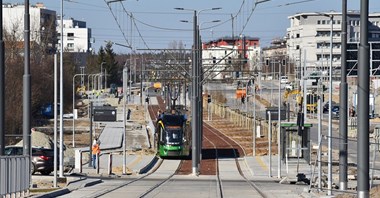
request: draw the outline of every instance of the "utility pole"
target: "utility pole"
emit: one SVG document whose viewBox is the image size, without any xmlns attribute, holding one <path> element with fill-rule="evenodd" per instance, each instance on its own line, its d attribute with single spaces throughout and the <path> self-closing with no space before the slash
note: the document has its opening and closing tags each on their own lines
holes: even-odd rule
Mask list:
<svg viewBox="0 0 380 198">
<path fill-rule="evenodd" d="M 358 133 L 358 139 L 357 152 L 358 160 L 357 168 L 358 172 L 357 189 L 357 197 L 362 198 L 369 198 L 369 103 L 368 105 L 369 99 L 369 56 L 368 31 L 368 20 L 369 4 L 369 0 L 362 0 L 360 6 L 360 42 L 359 46 L 358 69 L 358 88 L 357 86 L 358 94 L 358 129 L 360 129 L 360 133 Z"/>
<path fill-rule="evenodd" d="M 234 40 L 234 18 L 232 14 L 231 15 L 232 29 L 232 40 Z"/>
<path fill-rule="evenodd" d="M 347 39 L 347 0 L 342 0 L 342 20 L 341 27 L 342 31 L 341 34 L 341 72 L 340 95 L 340 112 L 341 112 L 339 117 L 340 121 L 339 130 L 340 130 L 339 145 L 339 186 L 341 191 L 347 190 L 347 181 L 348 183 L 347 170 L 348 170 L 347 166 L 348 158 L 347 160 L 348 142 L 348 131 L 347 127 L 348 119 L 347 113 L 348 101 L 347 103 L 348 97 L 348 93 L 347 74 L 346 76 L 347 70 Z"/>
<path fill-rule="evenodd" d="M 1 8 L 0 10 L 0 94 L 0 144 L 0 155 L 1 157 L 4 153 L 5 145 L 4 146 L 5 138 L 5 89 L 5 70 L 4 57 L 5 53 L 4 50 L 3 29 L 3 12 Z M 3 1 L 1 0 L 0 1 L 2 6 Z"/>
<path fill-rule="evenodd" d="M 63 98 L 63 76 L 64 78 L 63 71 L 63 51 L 64 47 L 63 42 L 63 7 L 64 3 L 62 2 L 65 0 L 61 0 L 61 25 L 60 29 L 61 35 L 60 41 L 61 39 L 60 52 L 60 101 L 59 99 L 60 105 L 60 120 L 59 124 L 60 124 L 59 128 L 60 128 L 59 132 L 60 132 L 59 138 L 60 143 L 59 150 L 59 176 L 60 178 L 64 177 L 63 172 L 64 153 L 63 148 L 63 129 L 64 131 L 63 122 L 63 105 L 64 107 Z"/>
<path fill-rule="evenodd" d="M 194 10 L 193 23 L 194 28 L 193 37 L 193 41 L 194 41 L 193 45 L 192 72 L 191 70 L 192 76 L 192 95 L 191 108 L 192 120 L 193 118 L 192 127 L 192 132 L 193 130 L 192 137 L 192 174 L 196 176 L 199 172 L 198 161 L 197 162 L 198 157 L 197 156 L 198 150 L 197 131 L 197 127 L 199 123 L 197 123 L 197 113 L 196 109 L 197 103 L 197 94 L 196 94 L 198 89 L 196 73 L 197 61 L 198 63 L 197 57 L 198 59 L 197 54 L 196 52 L 198 43 L 197 40 L 197 12 L 198 11 Z"/>
<path fill-rule="evenodd" d="M 31 137 L 30 116 L 31 95 L 30 74 L 30 25 L 29 21 L 30 17 L 29 12 L 29 0 L 25 0 L 24 26 L 24 64 L 23 87 L 23 148 L 23 154 L 31 156 Z"/>
<path fill-rule="evenodd" d="M 281 71 L 282 63 L 279 63 L 279 73 L 278 77 L 279 85 L 278 90 L 279 94 L 278 101 L 278 121 L 277 125 L 278 125 L 277 135 L 278 153 L 278 176 L 276 177 L 281 178 L 281 142 L 280 138 L 281 128 L 281 96 L 282 98 L 281 91 Z"/>
</svg>

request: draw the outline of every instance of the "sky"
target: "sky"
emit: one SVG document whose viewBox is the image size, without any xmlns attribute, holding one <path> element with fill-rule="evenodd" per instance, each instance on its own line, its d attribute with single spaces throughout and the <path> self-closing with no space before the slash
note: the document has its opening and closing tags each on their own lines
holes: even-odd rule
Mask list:
<svg viewBox="0 0 380 198">
<path fill-rule="evenodd" d="M 170 48 L 175 43 L 183 43 L 186 49 L 190 49 L 193 41 L 193 22 L 194 10 L 196 10 L 201 31 L 202 41 L 206 42 L 223 37 L 244 35 L 251 37 L 259 37 L 262 48 L 268 46 L 273 39 L 282 38 L 286 35 L 286 30 L 289 26 L 288 16 L 303 12 L 315 12 L 342 11 L 342 0 L 271 0 L 255 4 L 255 2 L 264 0 L 125 0 L 111 3 L 116 0 L 63 0 L 64 19 L 71 18 L 86 21 L 88 27 L 92 29 L 93 42 L 92 46 L 95 52 L 108 41 L 114 42 L 113 48 L 116 53 L 130 53 L 131 49 L 120 45 L 130 45 L 133 50 L 140 52 L 151 50 L 155 52 Z M 61 0 L 29 0 L 31 5 L 41 1 L 47 9 L 55 10 L 59 16 L 61 12 Z M 380 12 L 380 0 L 369 0 L 369 13 Z M 348 10 L 360 10 L 360 0 L 347 0 Z M 24 0 L 4 0 L 3 3 L 24 3 Z M 177 10 L 173 8 L 183 8 L 186 10 Z M 209 10 L 212 8 L 222 8 L 218 10 Z"/>
</svg>

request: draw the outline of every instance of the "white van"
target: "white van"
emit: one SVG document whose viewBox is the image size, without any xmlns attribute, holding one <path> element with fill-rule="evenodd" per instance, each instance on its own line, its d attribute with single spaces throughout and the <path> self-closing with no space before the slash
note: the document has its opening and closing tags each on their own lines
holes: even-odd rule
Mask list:
<svg viewBox="0 0 380 198">
<path fill-rule="evenodd" d="M 288 76 L 281 76 L 280 81 L 281 84 L 285 84 L 289 83 L 288 78 Z"/>
</svg>

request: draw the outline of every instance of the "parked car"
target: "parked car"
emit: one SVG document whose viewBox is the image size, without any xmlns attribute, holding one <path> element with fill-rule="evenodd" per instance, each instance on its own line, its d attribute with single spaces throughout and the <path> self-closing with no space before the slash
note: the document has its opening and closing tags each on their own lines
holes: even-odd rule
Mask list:
<svg viewBox="0 0 380 198">
<path fill-rule="evenodd" d="M 280 82 L 281 84 L 285 84 L 289 83 L 288 76 L 281 76 Z"/>
<path fill-rule="evenodd" d="M 32 150 L 32 159 L 31 170 L 31 174 L 34 174 L 35 172 L 39 172 L 43 175 L 49 175 L 54 169 L 54 150 L 52 149 L 41 148 L 37 147 L 33 147 Z M 4 154 L 9 156 L 16 155 L 23 155 L 23 147 L 14 145 L 12 146 L 6 146 L 4 152 L 5 150 Z"/>
<path fill-rule="evenodd" d="M 326 102 L 323 107 L 323 113 L 328 113 L 329 109 L 329 102 Z M 332 107 L 336 106 L 340 106 L 336 104 L 336 102 L 332 101 Z"/>
<path fill-rule="evenodd" d="M 340 107 L 338 106 L 333 106 L 332 109 L 332 118 L 336 118 L 335 119 L 339 118 L 339 111 Z"/>
</svg>

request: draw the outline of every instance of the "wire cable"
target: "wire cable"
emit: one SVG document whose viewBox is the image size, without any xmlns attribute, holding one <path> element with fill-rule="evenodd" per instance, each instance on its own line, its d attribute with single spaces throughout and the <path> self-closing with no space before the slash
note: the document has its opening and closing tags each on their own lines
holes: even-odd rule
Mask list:
<svg viewBox="0 0 380 198">
<path fill-rule="evenodd" d="M 127 45 L 131 46 L 131 45 L 122 29 L 120 24 L 117 19 L 113 11 L 112 10 L 112 9 L 109 4 L 108 4 L 106 0 L 103 1 L 107 4 L 107 5 L 118 26 L 118 27 L 122 34 L 125 41 L 126 41 Z"/>
</svg>

